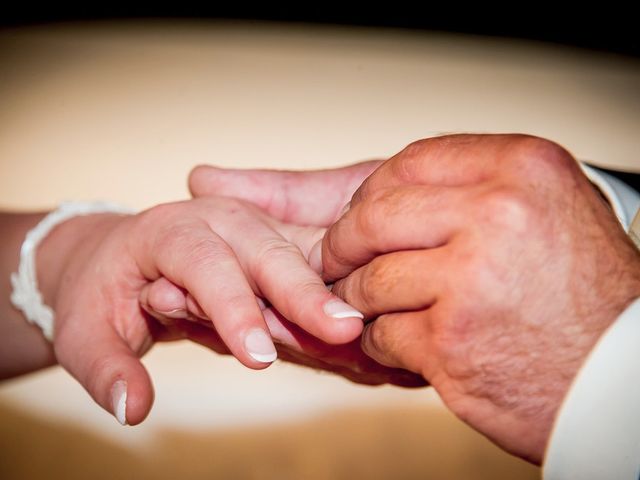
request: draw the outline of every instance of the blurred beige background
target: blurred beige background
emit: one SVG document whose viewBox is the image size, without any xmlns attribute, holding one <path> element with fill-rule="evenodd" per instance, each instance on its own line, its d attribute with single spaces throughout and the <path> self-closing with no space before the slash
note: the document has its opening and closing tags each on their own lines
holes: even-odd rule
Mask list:
<svg viewBox="0 0 640 480">
<path fill-rule="evenodd" d="M 124 22 L 47 26 L 0 31 L 0 207 L 7 209 L 51 208 L 64 199 L 108 199 L 140 208 L 186 196 L 186 175 L 193 165 L 204 162 L 237 167 L 319 168 L 390 155 L 412 140 L 447 131 L 527 132 L 555 139 L 581 158 L 628 169 L 640 169 L 640 61 L 553 46 L 494 39 L 379 30 L 201 22 Z M 433 392 L 355 386 L 341 379 L 278 363 L 264 372 L 254 372 L 188 343 L 157 346 L 144 360 L 155 381 L 157 400 L 149 419 L 142 426 L 122 428 L 59 368 L 0 385 L 0 478 L 179 478 L 290 479 L 395 478 L 465 479 L 538 478 L 538 470 L 503 453 L 445 412 Z"/>
</svg>

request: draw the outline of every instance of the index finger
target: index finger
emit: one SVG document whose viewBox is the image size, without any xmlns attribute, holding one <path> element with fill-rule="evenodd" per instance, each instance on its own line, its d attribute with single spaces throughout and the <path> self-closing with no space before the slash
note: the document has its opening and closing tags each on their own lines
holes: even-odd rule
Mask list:
<svg viewBox="0 0 640 480">
<path fill-rule="evenodd" d="M 324 280 L 331 282 L 345 277 L 358 268 L 368 263 L 379 255 L 402 250 L 413 250 L 439 247 L 444 245 L 465 226 L 465 201 L 469 194 L 466 190 L 450 187 L 409 186 L 396 188 L 387 188 L 354 206 L 339 220 L 329 228 L 322 242 L 322 267 Z M 315 264 L 321 263 L 318 259 L 310 258 L 310 263 Z"/>
</svg>

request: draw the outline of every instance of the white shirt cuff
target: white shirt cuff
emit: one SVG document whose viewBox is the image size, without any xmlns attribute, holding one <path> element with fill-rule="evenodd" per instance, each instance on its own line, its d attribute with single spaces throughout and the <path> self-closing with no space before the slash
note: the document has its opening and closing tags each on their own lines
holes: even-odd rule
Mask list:
<svg viewBox="0 0 640 480">
<path fill-rule="evenodd" d="M 640 194 L 619 179 L 607 173 L 595 169 L 581 162 L 582 170 L 592 183 L 597 186 L 609 202 L 615 214 L 626 231 L 628 231 L 636 213 L 640 208 Z"/>
<path fill-rule="evenodd" d="M 559 411 L 547 448 L 543 474 L 545 480 L 581 479 L 640 480 L 640 357 L 640 299 L 636 299 L 619 317 L 602 336 L 591 352 L 575 379 Z M 583 170 L 593 184 L 597 186 L 610 203 L 622 226 L 628 231 L 634 216 L 640 207 L 640 194 L 615 177 L 582 164 Z"/>
<path fill-rule="evenodd" d="M 579 372 L 561 407 L 548 445 L 543 474 L 544 480 L 564 480 L 569 479 L 592 480 L 639 480 L 640 470 L 640 297 L 628 307 L 601 337 Z"/>
</svg>

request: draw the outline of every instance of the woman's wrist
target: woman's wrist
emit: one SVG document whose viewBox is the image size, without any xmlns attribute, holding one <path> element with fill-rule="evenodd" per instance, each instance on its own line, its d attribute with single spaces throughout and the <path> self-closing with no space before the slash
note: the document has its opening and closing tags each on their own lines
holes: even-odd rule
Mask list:
<svg viewBox="0 0 640 480">
<path fill-rule="evenodd" d="M 44 218 L 45 214 L 41 213 L 33 214 L 17 214 L 1 213 L 0 218 L 0 237 L 2 241 L 3 248 L 0 252 L 0 289 L 3 293 L 0 302 L 0 379 L 10 378 L 37 370 L 52 365 L 56 363 L 51 343 L 47 341 L 38 327 L 27 322 L 23 312 L 14 307 L 10 299 L 12 288 L 9 276 L 17 271 L 20 260 L 20 251 L 26 235 L 32 229 Z"/>
<path fill-rule="evenodd" d="M 72 265 L 82 262 L 89 258 L 90 254 L 111 230 L 122 221 L 124 215 L 112 213 L 98 213 L 96 214 L 75 216 L 57 225 L 41 242 L 36 252 L 36 267 L 39 290 L 42 294 L 44 303 L 55 311 L 57 298 L 59 290 L 65 283 L 65 276 L 73 274 Z"/>
<path fill-rule="evenodd" d="M 35 371 L 57 363 L 51 342 L 47 340 L 39 327 L 27 321 L 25 314 L 13 305 L 10 299 L 12 288 L 9 276 L 18 271 L 20 260 L 20 253 L 27 234 L 43 221 L 46 213 L 28 214 L 8 214 L 0 214 L 1 234 L 3 249 L 0 253 L 0 270 L 2 291 L 7 293 L 0 298 L 0 379 L 9 378 Z M 72 264 L 88 261 L 88 255 L 109 231 L 122 221 L 122 215 L 107 213 L 73 217 L 59 224 L 41 240 L 37 248 L 35 258 L 35 265 L 38 283 L 37 288 L 42 294 L 44 303 L 55 310 L 56 299 L 61 284 L 63 284 L 65 275 L 73 275 Z"/>
</svg>

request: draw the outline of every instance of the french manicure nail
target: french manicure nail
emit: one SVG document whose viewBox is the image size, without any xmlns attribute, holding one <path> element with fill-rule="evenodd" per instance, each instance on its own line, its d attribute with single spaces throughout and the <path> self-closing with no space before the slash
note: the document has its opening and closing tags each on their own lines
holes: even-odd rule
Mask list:
<svg viewBox="0 0 640 480">
<path fill-rule="evenodd" d="M 114 414 L 116 418 L 121 425 L 127 425 L 126 414 L 127 386 L 127 382 L 123 380 L 119 380 L 114 383 L 111 392 L 112 402 L 112 406 Z"/>
<path fill-rule="evenodd" d="M 257 302 L 260 309 L 262 311 L 266 310 L 267 307 L 265 302 L 262 298 L 258 297 L 256 297 Z"/>
<path fill-rule="evenodd" d="M 262 329 L 257 328 L 252 330 L 251 330 L 245 339 L 245 347 L 250 356 L 257 361 L 264 363 L 271 363 L 277 359 L 277 352 L 273 343 L 269 335 Z"/>
<path fill-rule="evenodd" d="M 184 309 L 174 309 L 174 310 L 163 312 L 162 311 L 158 311 L 158 313 L 168 318 L 175 319 L 185 319 L 189 316 L 188 315 L 187 311 Z"/>
<path fill-rule="evenodd" d="M 364 319 L 364 315 L 346 303 L 340 300 L 336 299 L 332 299 L 325 303 L 323 309 L 326 314 L 334 318 L 340 319 L 343 318 L 357 318 Z"/>
</svg>

